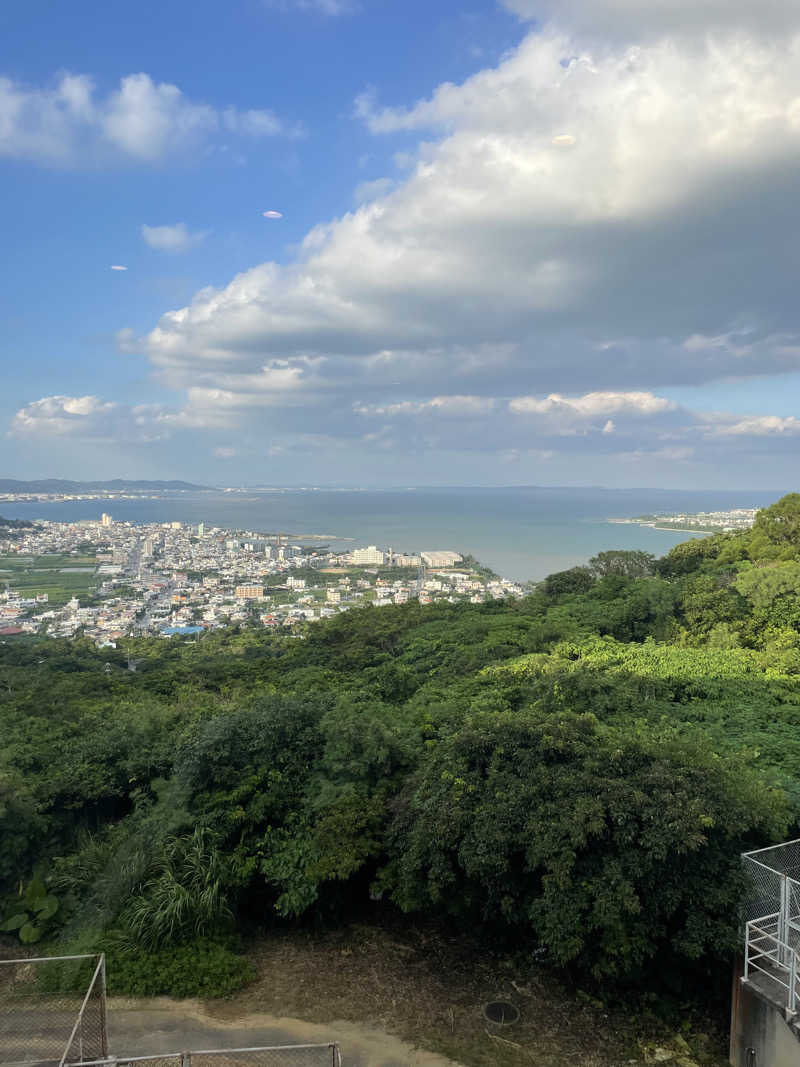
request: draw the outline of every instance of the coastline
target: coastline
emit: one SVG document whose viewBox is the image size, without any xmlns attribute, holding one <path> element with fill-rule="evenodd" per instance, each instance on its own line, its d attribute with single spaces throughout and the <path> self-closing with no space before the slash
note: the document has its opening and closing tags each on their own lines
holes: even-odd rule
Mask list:
<svg viewBox="0 0 800 1067">
<path fill-rule="evenodd" d="M 710 536 L 714 533 L 719 532 L 727 532 L 723 529 L 713 529 L 688 526 L 670 526 L 660 525 L 656 522 L 644 521 L 633 519 L 625 519 L 609 518 L 605 521 L 612 524 L 631 525 L 639 527 L 644 527 L 659 531 L 679 533 L 690 533 L 699 536 Z"/>
</svg>

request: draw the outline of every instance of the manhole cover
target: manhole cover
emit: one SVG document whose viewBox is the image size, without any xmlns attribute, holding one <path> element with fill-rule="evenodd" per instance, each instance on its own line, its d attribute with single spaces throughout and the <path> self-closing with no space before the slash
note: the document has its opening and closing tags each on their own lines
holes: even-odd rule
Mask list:
<svg viewBox="0 0 800 1067">
<path fill-rule="evenodd" d="M 520 1017 L 519 1011 L 515 1005 L 506 1001 L 494 1001 L 485 1005 L 484 1010 L 484 1016 L 490 1022 L 500 1025 L 510 1025 L 517 1022 Z"/>
</svg>

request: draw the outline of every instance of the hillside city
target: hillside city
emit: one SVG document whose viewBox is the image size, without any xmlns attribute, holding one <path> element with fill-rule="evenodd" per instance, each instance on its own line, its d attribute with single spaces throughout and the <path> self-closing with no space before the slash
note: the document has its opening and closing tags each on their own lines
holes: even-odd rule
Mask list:
<svg viewBox="0 0 800 1067">
<path fill-rule="evenodd" d="M 379 608 L 416 598 L 424 605 L 436 600 L 480 602 L 524 595 L 521 584 L 495 576 L 470 558 L 449 550 L 400 553 L 371 546 L 346 552 L 293 543 L 287 538 L 179 522 L 140 524 L 116 521 L 105 513 L 99 521 L 41 522 L 18 530 L 0 529 L 0 638 L 32 633 L 56 637 L 87 636 L 101 646 L 113 646 L 118 639 L 131 635 L 189 636 L 240 622 L 271 628 L 296 628 L 368 603 Z"/>
</svg>

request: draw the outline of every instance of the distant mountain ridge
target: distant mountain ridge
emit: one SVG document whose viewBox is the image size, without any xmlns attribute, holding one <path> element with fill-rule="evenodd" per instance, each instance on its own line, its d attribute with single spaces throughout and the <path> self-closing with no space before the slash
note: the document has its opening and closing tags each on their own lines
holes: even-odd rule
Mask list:
<svg viewBox="0 0 800 1067">
<path fill-rule="evenodd" d="M 177 480 L 166 481 L 158 480 L 132 480 L 116 479 L 105 481 L 93 481 L 87 482 L 58 479 L 46 479 L 27 481 L 12 479 L 0 479 L 0 492 L 9 493 L 74 493 L 104 491 L 147 490 L 204 490 L 210 487 Z"/>
</svg>

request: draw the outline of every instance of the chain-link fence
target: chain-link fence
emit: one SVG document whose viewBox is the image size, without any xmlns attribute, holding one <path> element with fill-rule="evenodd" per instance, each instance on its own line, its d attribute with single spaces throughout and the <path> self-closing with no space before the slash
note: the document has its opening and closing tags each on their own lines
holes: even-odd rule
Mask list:
<svg viewBox="0 0 800 1067">
<path fill-rule="evenodd" d="M 79 1067 L 140 1067 L 183 1067 L 185 1057 L 189 1053 L 165 1053 L 135 1057 L 119 1057 L 111 1055 L 104 1059 L 85 1062 Z"/>
<path fill-rule="evenodd" d="M 105 1007 L 104 960 L 99 955 L 6 960 L 0 960 L 0 1064 L 62 1064 L 68 1051 L 75 1060 L 100 1058 L 107 1055 Z"/>
<path fill-rule="evenodd" d="M 107 1056 L 105 960 L 101 954 L 60 1061 L 61 1067 L 66 1063 L 82 1063 Z"/>
<path fill-rule="evenodd" d="M 133 1057 L 109 1056 L 106 1023 L 105 959 L 103 955 L 0 960 L 0 1067 L 124 1067 L 342 1067 L 337 1043 L 312 1044 L 192 1051 Z"/>
<path fill-rule="evenodd" d="M 193 1051 L 136 1057 L 115 1057 L 89 1062 L 84 1061 L 81 1067 L 341 1067 L 342 1063 L 338 1045 L 334 1043 L 273 1046 L 215 1050 Z"/>
<path fill-rule="evenodd" d="M 201 1051 L 189 1053 L 191 1062 L 184 1067 L 340 1067 L 341 1061 L 338 1046 L 334 1043 L 329 1043 L 223 1050 Z"/>
<path fill-rule="evenodd" d="M 746 854 L 742 857 L 744 871 L 749 883 L 744 905 L 744 921 L 758 920 L 779 911 L 781 896 L 781 873 L 760 860 L 757 855 Z"/>
<path fill-rule="evenodd" d="M 745 956 L 744 979 L 752 982 L 794 1014 L 800 1005 L 800 839 L 744 854 L 742 858 L 744 870 L 751 888 L 745 903 Z"/>
</svg>

